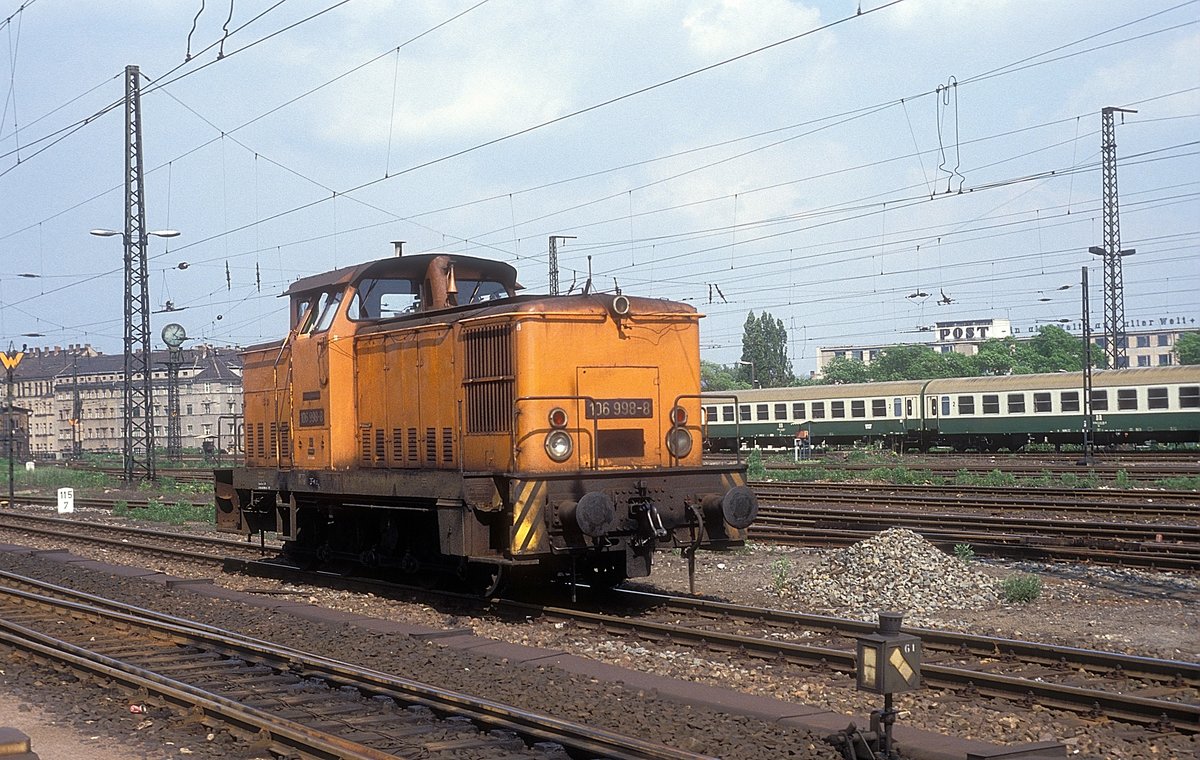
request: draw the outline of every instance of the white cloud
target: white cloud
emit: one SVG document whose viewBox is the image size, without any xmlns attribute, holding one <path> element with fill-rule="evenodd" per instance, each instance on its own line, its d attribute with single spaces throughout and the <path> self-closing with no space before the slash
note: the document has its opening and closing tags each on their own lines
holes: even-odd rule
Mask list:
<svg viewBox="0 0 1200 760">
<path fill-rule="evenodd" d="M 709 57 L 737 55 L 776 40 L 814 28 L 821 22 L 819 10 L 786 0 L 708 0 L 697 5 L 683 20 L 683 26 L 688 31 L 690 44 L 702 56 Z"/>
</svg>

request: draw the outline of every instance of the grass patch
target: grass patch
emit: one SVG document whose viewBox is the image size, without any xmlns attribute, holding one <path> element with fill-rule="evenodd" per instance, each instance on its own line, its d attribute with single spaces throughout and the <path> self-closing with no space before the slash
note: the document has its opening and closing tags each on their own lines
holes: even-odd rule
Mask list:
<svg viewBox="0 0 1200 760">
<path fill-rule="evenodd" d="M 1041 579 L 1032 574 L 1020 573 L 1005 579 L 1002 585 L 1002 591 L 1005 601 L 1012 603 L 1028 603 L 1034 601 L 1040 596 L 1042 585 Z"/>
<path fill-rule="evenodd" d="M 777 593 L 782 594 L 787 585 L 790 576 L 792 571 L 792 563 L 790 559 L 786 558 L 778 558 L 772 564 L 773 583 Z"/>
<path fill-rule="evenodd" d="M 175 525 L 181 525 L 190 522 L 215 523 L 215 512 L 213 507 L 180 501 L 173 503 L 169 503 L 156 499 L 151 499 L 145 508 L 130 508 L 126 502 L 117 502 L 113 510 L 113 515 Z"/>
<path fill-rule="evenodd" d="M 965 562 L 968 562 L 974 559 L 975 553 L 970 544 L 966 543 L 954 544 L 953 551 L 955 557 Z"/>
<path fill-rule="evenodd" d="M 1151 484 L 1157 487 L 1169 490 L 1200 491 L 1200 476 L 1178 476 L 1156 480 Z"/>
</svg>

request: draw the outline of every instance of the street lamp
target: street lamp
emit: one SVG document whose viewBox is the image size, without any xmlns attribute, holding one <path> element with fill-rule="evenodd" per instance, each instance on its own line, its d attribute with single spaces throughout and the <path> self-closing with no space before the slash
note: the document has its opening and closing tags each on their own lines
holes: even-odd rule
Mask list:
<svg viewBox="0 0 1200 760">
<path fill-rule="evenodd" d="M 756 369 L 754 361 L 738 360 L 736 364 L 750 367 L 751 381 L 752 387 L 758 388 L 759 384 L 756 377 Z"/>
<path fill-rule="evenodd" d="M 120 237 L 123 241 L 125 282 L 124 309 L 123 453 L 125 482 L 134 480 L 137 443 L 141 444 L 145 457 L 143 464 L 147 480 L 155 480 L 152 362 L 149 328 L 150 324 L 149 287 L 147 268 L 146 241 L 148 236 L 171 238 L 181 234 L 175 230 L 144 231 L 144 214 L 138 213 L 128 220 L 124 231 L 103 228 L 91 229 L 90 234 L 100 237 Z M 137 175 L 138 193 L 141 185 L 140 166 Z M 141 378 L 135 387 L 135 376 L 141 374 Z"/>
<path fill-rule="evenodd" d="M 90 230 L 90 234 L 96 236 L 105 237 L 120 236 L 124 237 L 125 233 L 117 230 L 99 228 Z M 171 238 L 179 236 L 181 234 L 178 230 L 166 229 L 165 230 L 149 231 L 144 234 L 165 238 Z"/>
</svg>

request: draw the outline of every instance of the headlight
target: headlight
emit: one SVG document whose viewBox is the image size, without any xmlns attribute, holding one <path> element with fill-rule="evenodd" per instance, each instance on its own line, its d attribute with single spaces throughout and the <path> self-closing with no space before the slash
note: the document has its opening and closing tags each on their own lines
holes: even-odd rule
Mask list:
<svg viewBox="0 0 1200 760">
<path fill-rule="evenodd" d="M 687 430 L 683 428 L 674 428 L 668 433 L 666 441 L 668 449 L 673 456 L 678 459 L 682 459 L 690 453 L 693 443 L 691 433 Z"/>
<path fill-rule="evenodd" d="M 573 449 L 573 444 L 570 435 L 561 430 L 553 430 L 547 436 L 545 442 L 545 449 L 548 456 L 555 462 L 562 462 L 567 460 L 571 456 Z"/>
<path fill-rule="evenodd" d="M 688 416 L 686 409 L 681 406 L 675 406 L 670 413 L 670 422 L 675 426 L 683 426 L 687 424 Z"/>
</svg>

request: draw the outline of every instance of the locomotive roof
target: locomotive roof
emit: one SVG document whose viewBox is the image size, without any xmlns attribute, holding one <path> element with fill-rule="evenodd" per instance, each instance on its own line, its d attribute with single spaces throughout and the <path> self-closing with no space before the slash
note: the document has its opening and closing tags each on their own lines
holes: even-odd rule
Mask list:
<svg viewBox="0 0 1200 760">
<path fill-rule="evenodd" d="M 366 276 L 379 277 L 408 277 L 419 279 L 424 276 L 431 261 L 441 255 L 451 258 L 460 276 L 470 273 L 482 275 L 517 290 L 522 288 L 516 281 L 517 272 L 511 265 L 499 261 L 449 253 L 427 253 L 422 254 L 390 257 L 362 263 L 299 279 L 292 283 L 282 295 L 289 296 L 294 294 L 325 290 L 337 286 L 343 286 Z"/>
</svg>

